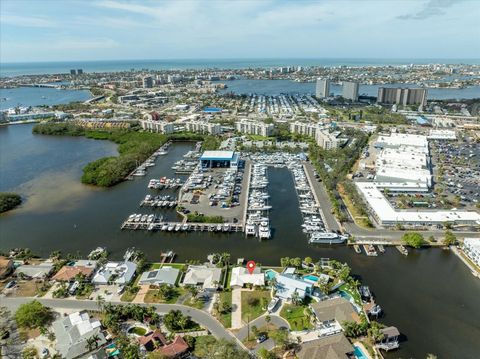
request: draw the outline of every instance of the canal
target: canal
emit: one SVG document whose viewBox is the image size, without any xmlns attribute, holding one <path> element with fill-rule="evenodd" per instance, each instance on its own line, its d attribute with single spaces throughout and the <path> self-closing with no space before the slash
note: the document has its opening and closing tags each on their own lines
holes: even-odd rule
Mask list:
<svg viewBox="0 0 480 359">
<path fill-rule="evenodd" d="M 156 165 L 148 170 L 147 176 L 123 183 L 109 189 L 100 189 L 80 184 L 81 169 L 86 163 L 100 157 L 115 155 L 117 146 L 107 141 L 97 141 L 83 138 L 31 135 L 32 125 L 0 127 L 0 191 L 17 191 L 27 200 L 19 209 L 0 216 L 0 250 L 7 250 L 14 247 L 27 247 L 44 257 L 54 250 L 85 255 L 92 249 L 100 245 L 107 247 L 113 258 L 120 258 L 126 249 L 133 246 L 145 252 L 150 260 L 158 260 L 161 251 L 170 249 L 179 254 L 178 260 L 205 259 L 207 254 L 214 252 L 230 252 L 233 260 L 240 256 L 267 265 L 278 265 L 281 257 L 311 257 L 315 259 L 325 257 L 348 262 L 356 275 L 374 291 L 378 302 L 385 311 L 384 324 L 397 326 L 405 337 L 400 350 L 389 354 L 386 358 L 425 358 L 427 353 L 434 353 L 440 358 L 477 358 L 480 350 L 480 312 L 477 307 L 480 296 L 480 283 L 452 253 L 438 249 L 413 251 L 406 258 L 390 247 L 386 253 L 375 258 L 359 255 L 344 246 L 310 246 L 301 230 L 301 216 L 291 174 L 287 169 L 268 169 L 270 202 L 273 207 L 270 217 L 273 228 L 273 239 L 263 242 L 237 234 L 194 233 L 188 234 L 120 231 L 120 224 L 131 213 L 152 213 L 151 209 L 139 207 L 139 203 L 148 192 L 147 185 L 150 178 L 173 177 L 172 164 L 193 147 L 193 143 L 176 143 L 171 147 L 168 155 L 159 157 Z M 174 211 L 158 209 L 155 212 L 175 219 Z"/>
</svg>

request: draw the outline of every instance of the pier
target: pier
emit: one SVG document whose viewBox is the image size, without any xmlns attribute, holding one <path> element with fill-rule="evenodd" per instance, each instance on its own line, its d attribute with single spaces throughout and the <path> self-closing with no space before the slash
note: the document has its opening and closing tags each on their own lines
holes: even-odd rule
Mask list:
<svg viewBox="0 0 480 359">
<path fill-rule="evenodd" d="M 174 222 L 150 222 L 146 221 L 142 222 L 138 222 L 131 220 L 127 220 L 122 223 L 121 228 L 123 230 L 143 230 L 152 231 L 175 232 L 221 232 L 225 233 L 238 232 L 243 232 L 243 225 L 236 223 L 196 223 Z"/>
</svg>

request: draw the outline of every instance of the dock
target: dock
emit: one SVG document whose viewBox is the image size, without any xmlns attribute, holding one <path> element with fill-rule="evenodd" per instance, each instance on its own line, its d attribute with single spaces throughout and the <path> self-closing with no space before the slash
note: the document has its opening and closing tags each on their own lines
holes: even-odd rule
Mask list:
<svg viewBox="0 0 480 359">
<path fill-rule="evenodd" d="M 218 233 L 221 232 L 225 233 L 238 232 L 243 232 L 243 225 L 236 223 L 201 223 L 167 222 L 139 222 L 127 220 L 121 224 L 121 230 L 144 230 L 151 231 L 174 232 L 214 232 Z"/>
</svg>

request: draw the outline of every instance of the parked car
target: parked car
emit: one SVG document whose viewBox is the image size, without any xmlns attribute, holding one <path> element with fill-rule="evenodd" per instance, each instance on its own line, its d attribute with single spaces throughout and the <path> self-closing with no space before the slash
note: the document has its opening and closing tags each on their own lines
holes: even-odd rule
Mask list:
<svg viewBox="0 0 480 359">
<path fill-rule="evenodd" d="M 268 338 L 267 334 L 260 334 L 257 338 L 257 343 L 261 343 L 267 340 Z"/>
<path fill-rule="evenodd" d="M 5 287 L 7 289 L 13 288 L 16 284 L 16 282 L 17 281 L 13 280 L 9 282 L 8 282 Z"/>
</svg>

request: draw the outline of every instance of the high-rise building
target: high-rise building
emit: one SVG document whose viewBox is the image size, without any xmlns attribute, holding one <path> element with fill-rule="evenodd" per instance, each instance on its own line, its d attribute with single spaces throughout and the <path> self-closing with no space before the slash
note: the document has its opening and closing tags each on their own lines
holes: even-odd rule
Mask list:
<svg viewBox="0 0 480 359">
<path fill-rule="evenodd" d="M 143 88 L 152 88 L 153 86 L 153 78 L 151 76 L 147 76 L 143 78 Z"/>
<path fill-rule="evenodd" d="M 421 88 L 388 88 L 380 87 L 378 90 L 377 102 L 385 104 L 413 105 L 418 105 L 425 106 L 427 102 L 427 89 Z"/>
<path fill-rule="evenodd" d="M 353 101 L 358 101 L 359 83 L 355 82 L 343 82 L 343 86 L 342 93 L 343 98 Z"/>
<path fill-rule="evenodd" d="M 83 69 L 77 69 L 77 74 L 79 75 L 83 74 Z"/>
<path fill-rule="evenodd" d="M 76 75 L 76 70 L 75 69 L 71 69 L 70 72 L 71 75 Z"/>
<path fill-rule="evenodd" d="M 318 98 L 322 98 L 329 97 L 330 93 L 330 83 L 329 79 L 326 79 L 318 78 L 316 82 L 316 97 Z"/>
</svg>

